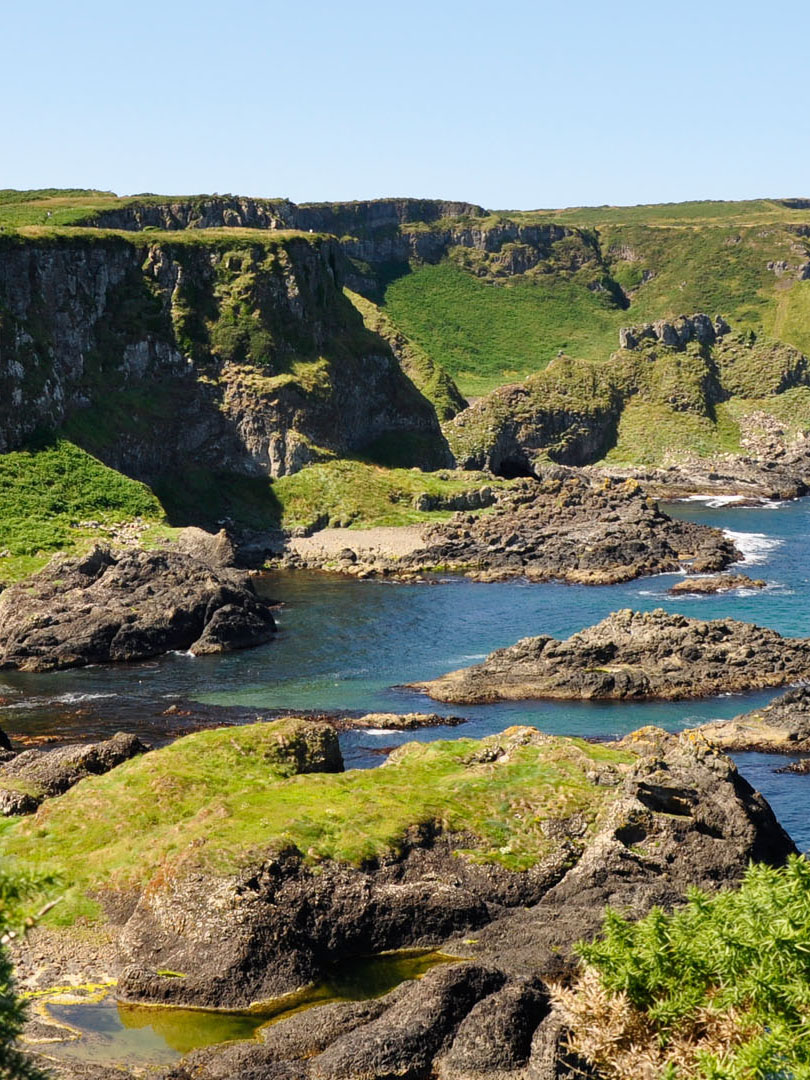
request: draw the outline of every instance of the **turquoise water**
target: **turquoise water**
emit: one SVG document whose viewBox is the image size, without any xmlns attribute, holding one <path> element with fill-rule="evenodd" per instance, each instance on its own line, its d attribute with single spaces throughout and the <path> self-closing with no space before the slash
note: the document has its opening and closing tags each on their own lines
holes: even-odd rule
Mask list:
<svg viewBox="0 0 810 1080">
<path fill-rule="evenodd" d="M 810 499 L 752 507 L 683 502 L 666 507 L 674 515 L 732 530 L 748 557 L 740 569 L 769 583 L 766 589 L 706 597 L 668 597 L 667 590 L 681 575 L 662 575 L 621 585 L 594 587 L 516 582 L 485 584 L 453 578 L 431 586 L 348 580 L 313 574 L 270 574 L 261 587 L 281 603 L 278 639 L 261 648 L 219 657 L 172 656 L 132 667 L 94 668 L 43 676 L 3 672 L 0 683 L 0 725 L 12 735 L 89 736 L 126 728 L 158 741 L 206 717 L 206 706 L 240 706 L 235 718 L 245 721 L 272 709 L 460 712 L 396 686 L 477 662 L 495 648 L 511 644 L 520 637 L 542 633 L 564 637 L 622 607 L 647 610 L 659 607 L 703 618 L 732 617 L 760 623 L 789 635 L 810 637 Z M 769 701 L 773 691 L 684 702 L 617 703 L 523 702 L 463 708 L 470 722 L 459 728 L 442 727 L 418 733 L 420 739 L 489 734 L 515 723 L 531 723 L 551 733 L 612 737 L 651 722 L 675 730 L 712 718 L 729 717 Z M 739 761 L 781 816 L 800 846 L 810 846 L 810 821 L 805 813 L 810 778 L 772 773 L 784 759 L 767 758 L 765 764 L 745 755 Z M 380 762 L 379 751 L 415 736 L 403 733 L 352 732 L 342 737 L 347 766 L 364 767 Z M 163 715 L 174 703 L 181 715 Z"/>
</svg>

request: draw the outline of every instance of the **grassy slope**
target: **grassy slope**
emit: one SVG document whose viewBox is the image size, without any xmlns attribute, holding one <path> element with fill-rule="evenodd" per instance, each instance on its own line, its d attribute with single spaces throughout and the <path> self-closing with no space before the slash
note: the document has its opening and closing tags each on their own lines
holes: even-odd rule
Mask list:
<svg viewBox="0 0 810 1080">
<path fill-rule="evenodd" d="M 407 745 L 382 769 L 291 776 L 279 759 L 279 741 L 294 741 L 300 721 L 281 721 L 197 733 L 121 766 L 104 776 L 86 779 L 63 796 L 49 801 L 34 817 L 5 824 L 0 848 L 5 858 L 24 863 L 29 871 L 58 874 L 66 899 L 54 910 L 54 919 L 66 924 L 80 914 L 98 914 L 97 906 L 86 897 L 86 889 L 144 884 L 158 875 L 203 867 L 226 873 L 268 853 L 295 846 L 312 863 L 332 858 L 357 864 L 400 846 L 412 826 L 437 821 L 447 830 L 474 834 L 481 843 L 473 856 L 521 870 L 535 864 L 550 848 L 542 823 L 549 818 L 582 814 L 592 823 L 614 791 L 586 779 L 594 761 L 619 763 L 633 756 L 576 739 L 554 739 L 543 745 L 519 745 L 494 763 L 468 761 L 481 744 L 469 739 Z"/>
<path fill-rule="evenodd" d="M 435 266 L 424 266 L 394 281 L 387 289 L 385 309 L 396 325 L 454 377 L 463 395 L 482 395 L 502 383 L 516 380 L 545 366 L 561 348 L 580 356 L 603 355 L 615 346 L 618 327 L 626 323 L 626 313 L 609 306 L 602 297 L 577 283 L 550 276 L 528 281 L 518 280 L 496 285 L 481 281 L 449 261 Z"/>
<path fill-rule="evenodd" d="M 139 517 L 157 524 L 164 520 L 163 507 L 146 486 L 121 475 L 66 440 L 55 440 L 30 449 L 0 455 L 0 550 L 10 552 L 0 562 L 0 582 L 14 580 L 40 567 L 56 550 L 70 550 L 85 544 L 99 533 L 78 524 L 91 519 L 107 525 Z"/>
<path fill-rule="evenodd" d="M 766 265 L 782 259 L 795 266 L 809 259 L 810 242 L 788 227 L 810 223 L 809 210 L 790 210 L 773 201 L 761 200 L 748 203 L 697 203 L 662 206 L 514 213 L 507 216 L 528 223 L 548 221 L 597 229 L 605 266 L 631 299 L 628 311 L 612 306 L 605 294 L 592 292 L 574 275 L 529 275 L 493 285 L 467 274 L 455 261 L 448 260 L 438 266 L 422 266 L 388 284 L 385 307 L 395 324 L 452 374 L 465 394 L 479 394 L 542 369 L 559 350 L 587 359 L 606 359 L 616 346 L 618 327 L 698 311 L 724 315 L 740 328 L 764 332 L 810 353 L 810 284 L 776 276 Z"/>
</svg>

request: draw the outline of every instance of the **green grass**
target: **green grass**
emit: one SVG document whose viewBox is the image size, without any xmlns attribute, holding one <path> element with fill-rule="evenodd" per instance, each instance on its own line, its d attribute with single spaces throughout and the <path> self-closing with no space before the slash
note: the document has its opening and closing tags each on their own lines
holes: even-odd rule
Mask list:
<svg viewBox="0 0 810 1080">
<path fill-rule="evenodd" d="M 590 292 L 584 284 L 553 275 L 495 285 L 480 280 L 448 261 L 436 266 L 422 266 L 390 283 L 385 295 L 385 310 L 397 327 L 451 375 L 464 395 L 480 395 L 507 381 L 516 381 L 543 368 L 561 349 L 576 355 L 606 355 L 616 346 L 618 328 L 627 322 L 626 314 L 610 304 L 604 294 Z"/>
<path fill-rule="evenodd" d="M 27 449 L 0 455 L 0 550 L 8 550 L 11 555 L 0 559 L 0 581 L 15 580 L 40 567 L 54 551 L 71 549 L 100 535 L 94 531 L 77 527 L 80 521 L 96 520 L 104 524 L 124 521 L 139 516 L 157 523 L 164 519 L 163 507 L 146 486 L 121 475 L 63 438 L 42 442 Z"/>
<path fill-rule="evenodd" d="M 407 525 L 450 517 L 450 510 L 423 511 L 416 508 L 415 501 L 421 495 L 448 497 L 487 486 L 498 486 L 487 474 L 452 470 L 426 473 L 416 469 L 388 469 L 362 462 L 344 459 L 310 466 L 300 472 L 277 479 L 272 484 L 273 494 L 278 503 L 284 527 L 366 527 Z"/>
<path fill-rule="evenodd" d="M 87 892 L 104 888 L 123 890 L 201 868 L 223 874 L 293 846 L 313 865 L 326 858 L 357 864 L 401 848 L 410 830 L 424 823 L 438 822 L 444 830 L 466 834 L 465 846 L 477 841 L 469 856 L 521 870 L 535 865 L 555 844 L 543 830 L 546 820 L 580 814 L 591 824 L 616 791 L 587 779 L 594 762 L 632 761 L 632 755 L 575 739 L 555 739 L 539 744 L 517 744 L 501 757 L 479 763 L 474 756 L 483 744 L 469 739 L 406 745 L 382 769 L 330 774 L 289 775 L 282 750 L 307 730 L 307 721 L 283 720 L 193 734 L 119 767 L 104 776 L 85 779 L 61 797 L 48 801 L 35 816 L 6 827 L 0 841 L 3 858 L 37 873 L 55 873 L 66 898 L 54 910 L 52 920 L 67 924 L 81 914 L 100 914 Z"/>
<path fill-rule="evenodd" d="M 630 400 L 622 410 L 616 443 L 602 460 L 607 464 L 628 465 L 657 465 L 688 456 L 708 457 L 723 453 L 740 453 L 740 427 L 724 404 L 718 405 L 714 419 L 694 412 L 676 410 L 659 403 L 652 403 L 637 397 Z"/>
</svg>

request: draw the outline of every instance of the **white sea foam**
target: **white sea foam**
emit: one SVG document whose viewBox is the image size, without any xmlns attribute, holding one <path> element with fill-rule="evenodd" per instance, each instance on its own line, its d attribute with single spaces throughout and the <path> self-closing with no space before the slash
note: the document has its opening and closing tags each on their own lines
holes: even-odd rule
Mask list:
<svg viewBox="0 0 810 1080">
<path fill-rule="evenodd" d="M 66 693 L 52 697 L 28 697 L 3 706 L 4 709 L 24 709 L 40 707 L 47 707 L 57 705 L 71 705 L 80 704 L 90 701 L 109 699 L 117 697 L 116 693 L 74 693 Z"/>
<path fill-rule="evenodd" d="M 753 533 L 741 532 L 725 529 L 724 533 L 742 554 L 743 558 L 740 562 L 750 565 L 766 562 L 772 552 L 784 542 L 778 538 L 771 537 L 761 533 Z"/>
<path fill-rule="evenodd" d="M 696 495 L 686 496 L 676 501 L 683 502 L 698 502 L 703 503 L 710 508 L 721 508 L 728 505 L 733 505 L 746 500 L 746 496 L 740 495 L 723 495 L 700 494 Z"/>
</svg>

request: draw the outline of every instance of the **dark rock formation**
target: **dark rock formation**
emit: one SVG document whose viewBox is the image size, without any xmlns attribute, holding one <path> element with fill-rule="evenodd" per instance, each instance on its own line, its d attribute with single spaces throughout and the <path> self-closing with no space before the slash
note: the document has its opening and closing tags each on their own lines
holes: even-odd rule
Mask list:
<svg viewBox="0 0 810 1080">
<path fill-rule="evenodd" d="M 149 747 L 134 735 L 119 733 L 109 739 L 98 743 L 66 745 L 51 749 L 32 749 L 21 752 L 0 766 L 0 813 L 6 816 L 33 813 L 45 799 L 62 794 L 79 781 L 91 775 L 99 775 L 107 772 L 131 758 L 148 751 Z"/>
<path fill-rule="evenodd" d="M 800 687 L 788 691 L 774 699 L 771 703 L 763 708 L 739 715 L 730 720 L 715 720 L 702 725 L 697 730 L 711 743 L 726 752 L 743 752 L 748 751 L 796 754 L 810 753 L 810 688 Z"/>
<path fill-rule="evenodd" d="M 691 698 L 772 686 L 776 687 L 810 677 L 810 640 L 784 638 L 774 631 L 731 619 L 704 622 L 659 610 L 642 614 L 626 608 L 563 641 L 547 636 L 527 638 L 510 647 L 493 652 L 482 663 L 412 687 L 444 702 L 474 703 L 531 698 L 596 699 Z"/>
<path fill-rule="evenodd" d="M 306 546 L 289 540 L 282 566 L 338 570 L 356 575 L 407 577 L 433 571 L 460 572 L 483 582 L 522 576 L 537 582 L 558 579 L 581 584 L 600 584 L 625 581 L 655 573 L 675 572 L 685 565 L 702 572 L 719 570 L 742 556 L 720 530 L 670 518 L 632 482 L 622 485 L 560 469 L 545 471 L 541 481 L 525 480 L 497 494 L 493 510 L 479 517 L 459 512 L 449 521 L 425 527 L 420 544 L 410 554 L 384 556 L 378 549 L 366 556 L 354 549 L 343 563 L 327 550 L 317 548 L 317 534 Z"/>
<path fill-rule="evenodd" d="M 759 579 L 753 579 L 743 574 L 729 574 L 704 577 L 690 577 L 672 586 L 668 591 L 672 595 L 689 594 L 708 595 L 731 591 L 742 588 L 759 589 L 766 587 L 766 581 Z"/>
<path fill-rule="evenodd" d="M 269 602 L 257 596 L 248 576 L 239 572 L 213 568 L 179 551 L 114 551 L 99 547 L 80 558 L 55 557 L 42 571 L 22 585 L 13 586 L 0 594 L 0 668 L 45 671 L 97 663 L 137 661 L 177 649 L 205 653 L 252 646 L 268 641 L 276 631 Z"/>
<path fill-rule="evenodd" d="M 671 322 L 663 320 L 641 325 L 623 328 L 619 332 L 619 343 L 621 348 L 631 350 L 637 348 L 641 342 L 656 342 L 682 351 L 691 342 L 696 342 L 702 345 L 713 345 L 718 339 L 731 331 L 731 326 L 719 315 L 713 322 L 707 315 L 699 313 L 691 316 L 681 316 Z"/>
</svg>

